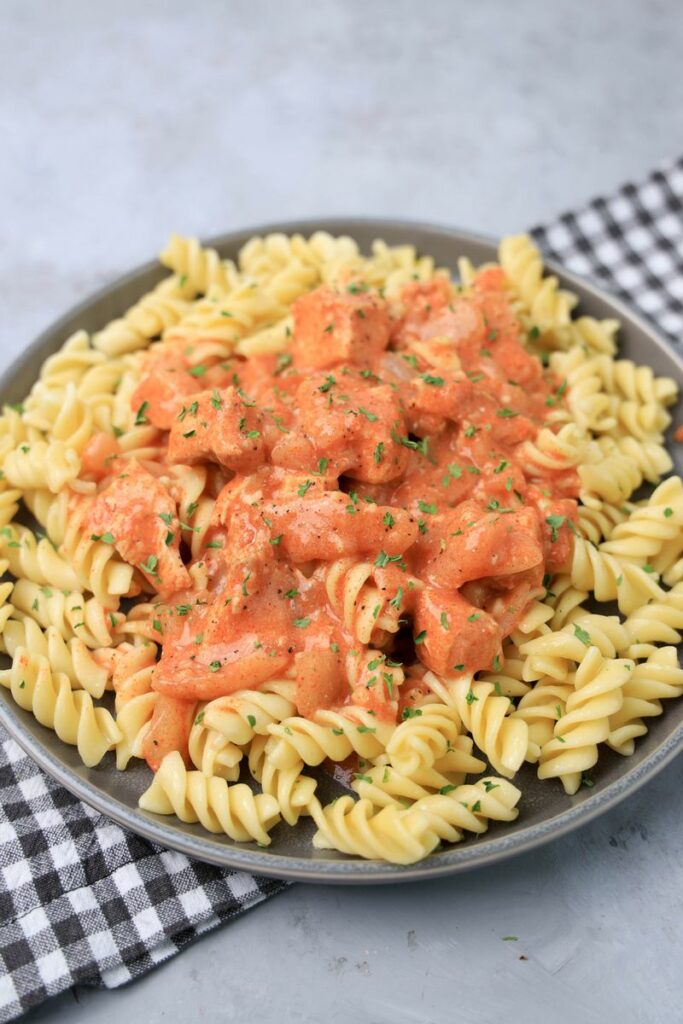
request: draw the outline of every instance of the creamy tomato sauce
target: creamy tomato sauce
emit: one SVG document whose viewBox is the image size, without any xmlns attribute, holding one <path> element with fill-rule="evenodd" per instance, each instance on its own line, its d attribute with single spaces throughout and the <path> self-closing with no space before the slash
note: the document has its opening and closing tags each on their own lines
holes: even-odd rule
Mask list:
<svg viewBox="0 0 683 1024">
<path fill-rule="evenodd" d="M 160 694 L 145 752 L 154 768 L 169 749 L 185 750 L 195 704 L 282 677 L 296 680 L 298 711 L 306 715 L 351 701 L 394 721 L 426 668 L 444 676 L 476 672 L 502 663 L 502 643 L 533 598 L 544 594 L 544 580 L 570 558 L 578 481 L 574 472 L 535 465 L 528 451 L 551 410 L 562 403 L 563 387 L 524 346 L 522 331 L 506 296 L 501 270 L 481 271 L 469 294 L 461 294 L 444 278 L 405 287 L 400 302 L 390 303 L 361 280 L 349 280 L 335 289 L 323 287 L 297 300 L 289 352 L 190 368 L 184 344 L 170 340 L 153 347 L 133 402 L 138 418 L 168 433 L 164 460 L 151 464 L 119 459 L 115 444 L 95 437 L 83 461 L 100 490 L 90 512 L 90 525 L 136 567 L 159 599 L 151 635 L 163 645 L 152 686 Z M 224 477 L 199 559 L 192 561 L 181 537 L 194 510 L 178 506 L 177 484 L 169 483 L 168 468 L 208 464 L 219 466 Z M 360 642 L 344 612 L 345 572 L 337 573 L 338 599 L 330 600 L 329 573 L 341 558 L 346 569 L 367 562 L 369 579 L 351 611 L 360 615 L 371 592 L 378 624 L 369 646 Z"/>
</svg>

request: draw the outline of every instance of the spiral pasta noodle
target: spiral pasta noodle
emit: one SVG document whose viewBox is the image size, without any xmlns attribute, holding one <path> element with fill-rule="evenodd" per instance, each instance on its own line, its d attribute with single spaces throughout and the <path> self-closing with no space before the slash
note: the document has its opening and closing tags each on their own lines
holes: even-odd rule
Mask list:
<svg viewBox="0 0 683 1024">
<path fill-rule="evenodd" d="M 30 710 L 41 724 L 55 731 L 62 741 L 76 747 L 85 765 L 91 767 L 99 764 L 105 753 L 115 746 L 121 734 L 110 713 L 104 708 L 94 706 L 91 695 L 84 690 L 72 690 L 68 675 L 53 670 L 47 658 L 39 654 L 32 654 L 24 647 L 16 647 L 10 669 L 0 670 L 0 684 L 9 689 L 16 703 L 26 710 Z"/>
<path fill-rule="evenodd" d="M 140 808 L 158 814 L 174 814 L 182 821 L 191 823 L 199 821 L 209 832 L 226 834 L 235 841 L 244 842 L 254 840 L 265 846 L 270 844 L 269 832 L 279 820 L 279 808 L 275 798 L 265 793 L 254 795 L 246 784 L 230 785 L 223 779 L 216 776 L 206 777 L 201 771 L 187 771 L 179 753 L 173 751 L 165 757 L 150 786 L 140 798 Z"/>
<path fill-rule="evenodd" d="M 598 757 L 598 744 L 608 739 L 610 728 L 610 718 L 620 711 L 623 701 L 623 687 L 634 667 L 633 663 L 623 659 L 604 659 L 597 647 L 590 647 L 576 671 L 572 693 L 567 698 L 564 712 L 555 725 L 552 738 L 540 749 L 538 774 L 540 779 L 560 778 L 567 794 L 575 793 L 580 786 L 582 773 L 593 767 Z"/>
</svg>

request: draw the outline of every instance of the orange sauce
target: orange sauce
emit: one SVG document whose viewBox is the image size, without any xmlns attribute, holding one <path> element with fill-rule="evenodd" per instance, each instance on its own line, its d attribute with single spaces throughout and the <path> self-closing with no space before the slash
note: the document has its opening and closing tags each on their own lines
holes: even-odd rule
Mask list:
<svg viewBox="0 0 683 1024">
<path fill-rule="evenodd" d="M 95 442 L 85 459 L 94 479 L 101 480 L 107 460 L 114 457 L 89 516 L 93 532 L 108 538 L 160 596 L 157 629 L 163 653 L 154 673 L 154 688 L 167 699 L 190 705 L 285 676 L 296 680 L 299 704 L 307 714 L 351 700 L 392 721 L 402 710 L 390 670 L 399 661 L 447 675 L 488 669 L 500 659 L 502 643 L 533 598 L 543 595 L 546 578 L 570 558 L 578 481 L 575 472 L 536 466 L 528 451 L 551 412 L 562 408 L 564 388 L 526 348 L 499 270 L 480 272 L 470 295 L 454 296 L 444 280 L 406 286 L 400 302 L 391 304 L 363 282 L 351 280 L 337 290 L 324 287 L 296 301 L 291 349 L 287 354 L 229 360 L 191 373 L 180 343 L 165 342 L 148 356 L 147 373 L 133 399 L 144 420 L 168 432 L 168 465 L 219 464 L 226 483 L 217 498 L 201 556 L 203 585 L 190 580 L 191 559 L 180 538 L 183 516 L 156 468 L 116 459 L 116 446 Z M 370 563 L 383 610 L 401 629 L 382 651 L 362 648 L 328 598 L 325 575 L 339 558 Z M 191 718 L 166 702 L 153 722 L 150 743 L 177 742 Z"/>
</svg>

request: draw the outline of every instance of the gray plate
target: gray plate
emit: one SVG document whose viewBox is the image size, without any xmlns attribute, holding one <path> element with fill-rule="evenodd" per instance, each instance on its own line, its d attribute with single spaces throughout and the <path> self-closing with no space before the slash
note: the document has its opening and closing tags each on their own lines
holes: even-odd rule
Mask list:
<svg viewBox="0 0 683 1024">
<path fill-rule="evenodd" d="M 595 787 L 567 797 L 558 782 L 539 782 L 532 767 L 526 765 L 516 780 L 523 792 L 520 817 L 513 825 L 492 826 L 486 835 L 437 852 L 412 867 L 398 867 L 311 849 L 313 824 L 304 818 L 294 830 L 281 823 L 274 831 L 272 845 L 265 849 L 209 834 L 200 827 L 141 811 L 136 802 L 152 777 L 140 761 L 124 773 L 116 772 L 112 753 L 95 770 L 83 767 L 75 751 L 14 704 L 8 692 L 0 687 L 0 721 L 19 744 L 47 772 L 78 797 L 127 828 L 163 846 L 170 847 L 207 862 L 282 878 L 316 882 L 356 883 L 404 881 L 441 876 L 499 862 L 561 836 L 600 815 L 649 780 L 683 749 L 683 701 L 669 703 L 663 716 L 649 721 L 649 733 L 637 743 L 635 755 L 625 759 L 604 748 L 594 773 Z M 274 231 L 310 233 L 318 229 L 354 236 L 365 252 L 377 236 L 392 244 L 411 242 L 436 258 L 438 265 L 454 267 L 458 256 L 467 255 L 476 263 L 495 258 L 495 247 L 490 241 L 450 229 L 399 221 L 335 219 L 270 225 L 222 236 L 211 242 L 223 256 L 234 256 L 249 236 Z M 142 267 L 94 295 L 42 334 L 0 379 L 0 402 L 16 402 L 25 397 L 39 372 L 41 363 L 78 327 L 94 331 L 122 312 L 166 273 L 155 263 Z M 681 381 L 683 365 L 648 323 L 619 302 L 571 274 L 553 267 L 563 283 L 580 296 L 580 311 L 600 317 L 616 316 L 623 324 L 621 353 Z M 329 777 L 321 776 L 321 796 L 332 798 L 339 791 Z M 683 469 L 679 446 L 672 447 L 678 473 Z M 680 414 L 680 405 L 673 411 L 675 424 Z"/>
</svg>

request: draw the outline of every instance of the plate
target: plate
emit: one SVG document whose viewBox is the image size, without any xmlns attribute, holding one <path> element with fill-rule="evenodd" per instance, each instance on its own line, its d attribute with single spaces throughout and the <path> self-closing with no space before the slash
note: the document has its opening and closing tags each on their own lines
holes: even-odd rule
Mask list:
<svg viewBox="0 0 683 1024">
<path fill-rule="evenodd" d="M 534 767 L 526 764 L 515 780 L 522 790 L 520 817 L 513 824 L 492 825 L 484 836 L 435 852 L 422 862 L 406 867 L 359 860 L 329 851 L 315 851 L 310 843 L 315 827 L 310 819 L 302 819 L 294 830 L 282 822 L 273 832 L 269 848 L 237 843 L 171 817 L 156 816 L 138 809 L 137 800 L 152 778 L 146 765 L 138 761 L 123 773 L 116 771 L 112 752 L 96 769 L 85 768 L 72 748 L 14 704 L 8 691 L 0 688 L 0 721 L 22 748 L 50 775 L 79 798 L 128 829 L 156 843 L 213 864 L 291 880 L 333 883 L 383 883 L 433 878 L 501 862 L 564 835 L 604 813 L 662 770 L 683 748 L 683 700 L 669 703 L 663 715 L 651 721 L 647 735 L 638 741 L 634 756 L 625 759 L 603 747 L 594 774 L 595 786 L 568 797 L 556 781 L 538 782 Z M 453 229 L 393 220 L 333 219 L 267 225 L 221 236 L 208 241 L 224 257 L 234 257 L 250 236 L 276 231 L 308 235 L 318 229 L 354 237 L 365 252 L 378 236 L 390 244 L 412 243 L 422 252 L 434 256 L 438 265 L 454 268 L 459 255 L 469 256 L 475 264 L 496 258 L 496 248 L 492 241 Z M 44 360 L 78 327 L 93 332 L 127 309 L 167 273 L 159 264 L 147 264 L 108 286 L 77 307 L 44 332 L 0 378 L 0 402 L 19 402 L 28 393 Z M 617 317 L 622 323 L 620 354 L 683 382 L 683 363 L 648 323 L 615 299 L 585 281 L 549 263 L 550 268 L 580 299 L 579 311 L 599 317 Z M 320 796 L 330 800 L 338 791 L 332 778 L 320 775 Z M 678 473 L 683 472 L 683 453 L 678 445 L 670 445 Z M 672 409 L 674 424 L 681 415 L 681 402 Z"/>
</svg>

